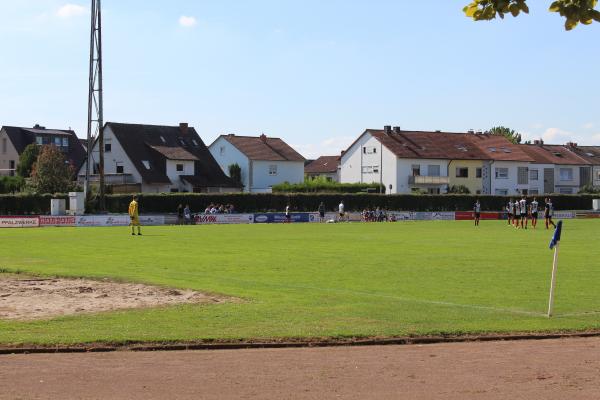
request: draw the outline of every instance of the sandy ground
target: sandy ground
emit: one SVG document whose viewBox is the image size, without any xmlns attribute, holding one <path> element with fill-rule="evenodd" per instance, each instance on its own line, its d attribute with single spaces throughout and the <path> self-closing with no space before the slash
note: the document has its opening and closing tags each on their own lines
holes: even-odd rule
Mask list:
<svg viewBox="0 0 600 400">
<path fill-rule="evenodd" d="M 43 355 L 0 355 L 0 399 L 292 399 L 484 399 L 488 400 L 505 399 L 517 400 L 600 399 L 600 338 L 533 341 L 471 343 L 400 346 L 248 350 L 219 350 L 215 351 L 139 353 L 131 352 Z"/>
<path fill-rule="evenodd" d="M 125 309 L 155 307 L 188 303 L 217 303 L 230 300 L 222 297 L 209 296 L 203 293 L 187 290 L 177 290 L 139 284 L 126 284 L 107 281 L 52 279 L 38 279 L 19 276 L 0 274 L 0 319 L 23 320 L 50 319 L 54 317 L 87 313 L 93 313 Z"/>
</svg>

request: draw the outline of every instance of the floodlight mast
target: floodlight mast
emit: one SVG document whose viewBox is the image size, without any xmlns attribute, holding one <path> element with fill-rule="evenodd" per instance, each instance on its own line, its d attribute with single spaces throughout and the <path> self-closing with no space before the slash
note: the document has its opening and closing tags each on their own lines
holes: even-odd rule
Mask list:
<svg viewBox="0 0 600 400">
<path fill-rule="evenodd" d="M 97 166 L 99 178 L 99 207 L 101 211 L 105 211 L 105 190 L 104 159 L 103 106 L 103 85 L 102 52 L 102 25 L 101 0 L 91 0 L 91 29 L 90 44 L 89 77 L 88 114 L 87 139 L 87 154 L 85 188 L 84 188 L 86 200 L 90 193 L 90 170 L 95 167 L 92 163 L 94 162 L 93 151 L 96 140 L 98 145 L 99 153 L 98 166 Z"/>
</svg>

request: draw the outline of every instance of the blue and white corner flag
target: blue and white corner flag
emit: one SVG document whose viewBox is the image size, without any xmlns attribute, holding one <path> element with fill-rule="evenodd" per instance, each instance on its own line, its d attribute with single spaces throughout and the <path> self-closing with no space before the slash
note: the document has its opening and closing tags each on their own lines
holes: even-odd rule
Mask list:
<svg viewBox="0 0 600 400">
<path fill-rule="evenodd" d="M 554 234 L 550 243 L 549 248 L 552 250 L 559 243 L 561 239 L 562 225 L 563 224 L 562 219 L 560 222 L 559 220 L 554 233 Z"/>
</svg>

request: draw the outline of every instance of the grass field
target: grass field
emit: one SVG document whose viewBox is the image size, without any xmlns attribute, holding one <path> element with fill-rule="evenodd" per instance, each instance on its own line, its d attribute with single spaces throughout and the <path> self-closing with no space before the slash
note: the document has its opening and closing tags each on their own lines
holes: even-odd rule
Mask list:
<svg viewBox="0 0 600 400">
<path fill-rule="evenodd" d="M 566 221 L 561 248 L 555 319 L 545 318 L 551 268 L 552 252 L 547 248 L 551 233 L 542 229 L 523 231 L 507 227 L 505 223 L 484 221 L 478 229 L 469 222 L 416 222 L 388 224 L 301 224 L 163 227 L 144 227 L 144 237 L 130 237 L 127 228 L 56 228 L 0 231 L 0 270 L 55 276 L 103 278 L 187 288 L 239 297 L 245 302 L 216 305 L 190 305 L 159 309 L 126 311 L 31 322 L 0 322 L 0 344 L 64 344 L 96 342 L 227 340 L 244 339 L 348 337 L 385 337 L 411 335 L 579 330 L 600 329 L 600 245 L 600 221 Z"/>
</svg>

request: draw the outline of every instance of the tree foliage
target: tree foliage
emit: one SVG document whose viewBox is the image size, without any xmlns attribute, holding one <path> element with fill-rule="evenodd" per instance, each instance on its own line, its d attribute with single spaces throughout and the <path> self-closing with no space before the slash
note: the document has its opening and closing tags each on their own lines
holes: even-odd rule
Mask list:
<svg viewBox="0 0 600 400">
<path fill-rule="evenodd" d="M 37 160 L 40 150 L 40 146 L 34 143 L 32 143 L 25 148 L 19 159 L 19 162 L 17 168 L 17 174 L 25 179 L 30 177 L 33 166 Z"/>
<path fill-rule="evenodd" d="M 64 193 L 69 191 L 73 186 L 72 178 L 74 175 L 74 169 L 65 159 L 64 154 L 55 146 L 51 145 L 49 146 L 43 146 L 38 157 L 36 162 L 33 167 L 31 175 L 31 184 L 38 193 Z"/>
<path fill-rule="evenodd" d="M 0 194 L 14 194 L 19 192 L 23 189 L 25 185 L 25 181 L 23 177 L 19 176 L 15 176 L 13 177 L 9 176 L 0 177 Z"/>
<path fill-rule="evenodd" d="M 489 134 L 506 137 L 508 140 L 515 144 L 517 144 L 521 143 L 522 138 L 521 134 L 520 134 L 513 130 L 509 128 L 502 126 L 497 126 L 499 127 L 494 127 L 490 129 Z"/>
<path fill-rule="evenodd" d="M 229 177 L 236 183 L 242 185 L 241 168 L 237 163 L 228 166 L 229 173 Z"/>
<path fill-rule="evenodd" d="M 469 194 L 471 193 L 469 189 L 469 188 L 464 185 L 453 185 L 448 187 L 448 194 Z"/>
<path fill-rule="evenodd" d="M 473 1 L 462 9 L 466 15 L 476 21 L 487 20 L 491 20 L 497 17 L 503 18 L 507 14 L 517 17 L 521 13 L 529 13 L 529 8 L 527 4 L 527 0 L 471 0 Z M 556 0 L 551 3 L 548 11 L 558 13 L 565 18 L 565 30 L 572 30 L 580 23 L 587 25 L 591 24 L 593 21 L 600 22 L 600 11 L 596 10 L 598 0 Z"/>
</svg>

